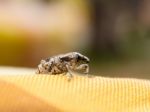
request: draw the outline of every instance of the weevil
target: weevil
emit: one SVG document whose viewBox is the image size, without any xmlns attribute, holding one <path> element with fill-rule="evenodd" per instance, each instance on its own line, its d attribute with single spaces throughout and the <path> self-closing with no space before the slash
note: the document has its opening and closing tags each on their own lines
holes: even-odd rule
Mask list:
<svg viewBox="0 0 150 112">
<path fill-rule="evenodd" d="M 88 75 L 89 71 L 89 63 L 90 59 L 87 57 L 77 52 L 69 52 L 71 53 L 62 54 L 50 57 L 46 59 L 42 60 L 41 61 L 39 65 L 38 66 L 36 73 L 39 74 L 49 74 L 53 75 L 62 74 L 68 74 L 69 78 L 73 77 L 72 73 L 70 72 L 73 71 L 83 71 L 84 74 Z"/>
</svg>

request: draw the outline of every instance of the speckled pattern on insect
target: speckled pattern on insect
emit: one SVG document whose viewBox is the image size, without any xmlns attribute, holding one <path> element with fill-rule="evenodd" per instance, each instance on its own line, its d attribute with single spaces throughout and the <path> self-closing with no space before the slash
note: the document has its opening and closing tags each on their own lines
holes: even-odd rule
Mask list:
<svg viewBox="0 0 150 112">
<path fill-rule="evenodd" d="M 64 74 L 68 73 L 70 77 L 72 77 L 72 73 L 69 71 L 76 71 L 81 70 L 85 72 L 83 73 L 88 75 L 89 71 L 89 66 L 88 64 L 90 60 L 89 59 L 89 58 L 77 52 L 69 52 L 71 53 L 62 54 L 47 58 L 48 59 L 42 60 L 41 59 L 41 63 L 38 66 L 38 68 L 36 72 L 38 74 L 50 74 L 54 75 L 61 74 L 66 73 Z"/>
</svg>

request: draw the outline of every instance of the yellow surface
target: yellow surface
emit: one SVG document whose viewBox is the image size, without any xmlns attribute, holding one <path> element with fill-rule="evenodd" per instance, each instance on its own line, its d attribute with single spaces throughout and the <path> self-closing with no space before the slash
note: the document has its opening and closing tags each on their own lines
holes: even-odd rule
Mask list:
<svg viewBox="0 0 150 112">
<path fill-rule="evenodd" d="M 98 77 L 94 77 L 90 78 L 82 76 L 75 76 L 69 83 L 66 76 L 56 75 L 37 75 L 33 74 L 29 75 L 11 75 L 7 76 L 5 74 L 0 76 L 0 98 L 1 96 L 0 105 L 0 112 L 58 112 L 150 112 L 150 82 L 145 80 L 129 79 L 110 78 Z"/>
</svg>

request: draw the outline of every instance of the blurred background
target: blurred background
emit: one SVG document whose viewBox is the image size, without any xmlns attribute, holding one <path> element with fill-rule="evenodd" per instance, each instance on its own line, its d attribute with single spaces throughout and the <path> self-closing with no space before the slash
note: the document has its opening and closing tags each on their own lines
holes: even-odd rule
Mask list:
<svg viewBox="0 0 150 112">
<path fill-rule="evenodd" d="M 117 77 L 125 77 L 146 78 L 150 79 L 150 33 L 150 1 L 148 0 L 79 0 L 0 0 L 0 66 L 8 66 L 25 67 L 36 68 L 40 61 L 40 60 L 48 57 L 54 55 L 69 52 L 76 51 L 81 53 L 87 56 L 91 59 L 90 68 L 90 73 L 96 75 L 108 76 Z"/>
</svg>

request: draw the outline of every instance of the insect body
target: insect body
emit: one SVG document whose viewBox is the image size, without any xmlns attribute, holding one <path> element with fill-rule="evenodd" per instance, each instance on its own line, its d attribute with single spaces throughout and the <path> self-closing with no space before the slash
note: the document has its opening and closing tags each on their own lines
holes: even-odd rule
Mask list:
<svg viewBox="0 0 150 112">
<path fill-rule="evenodd" d="M 89 59 L 89 58 L 77 52 L 71 52 L 69 53 L 63 54 L 54 56 L 46 59 L 45 60 L 41 60 L 41 62 L 38 66 L 37 72 L 35 73 L 40 74 L 51 74 L 53 75 L 65 73 L 69 73 L 69 77 L 72 77 L 72 75 L 70 71 L 74 70 L 75 71 L 80 71 L 80 70 L 84 71 L 85 74 L 88 74 L 89 72 L 89 66 L 88 64 L 90 60 Z"/>
</svg>

